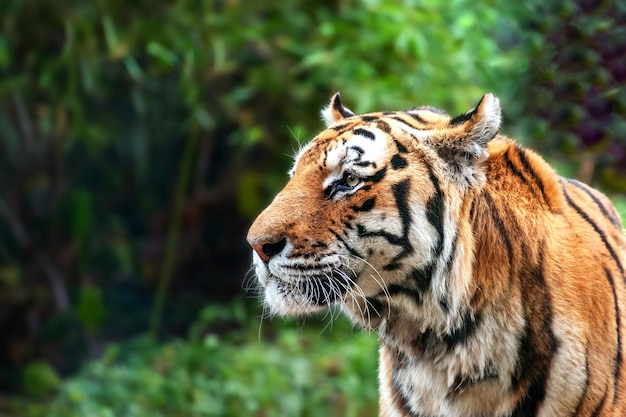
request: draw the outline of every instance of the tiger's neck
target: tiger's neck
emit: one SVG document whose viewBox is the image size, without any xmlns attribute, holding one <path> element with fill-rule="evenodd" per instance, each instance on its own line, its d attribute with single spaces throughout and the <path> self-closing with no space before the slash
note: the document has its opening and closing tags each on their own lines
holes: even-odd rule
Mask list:
<svg viewBox="0 0 626 417">
<path fill-rule="evenodd" d="M 494 139 L 489 150 L 490 156 L 483 166 L 486 182 L 482 187 L 471 190 L 467 194 L 450 197 L 456 190 L 448 190 L 445 219 L 457 219 L 455 224 L 443 224 L 443 243 L 441 252 L 428 272 L 430 276 L 428 289 L 416 300 L 401 299 L 388 305 L 378 328 L 381 342 L 401 346 L 405 341 L 431 337 L 452 344 L 461 343 L 472 334 L 485 315 L 500 314 L 515 294 L 510 293 L 515 277 L 530 270 L 541 260 L 540 245 L 532 245 L 540 233 L 545 214 L 559 210 L 562 206 L 557 175 L 537 154 L 522 148 L 508 138 Z M 534 171 L 521 176 L 519 170 L 525 167 L 544 173 L 539 179 L 534 177 Z M 532 179 L 538 192 L 529 194 L 529 183 Z"/>
<path fill-rule="evenodd" d="M 408 393 L 421 392 L 421 398 L 444 398 L 430 409 L 439 413 L 464 402 L 475 414 L 494 415 L 510 391 L 515 376 L 528 371 L 517 368 L 521 336 L 524 332 L 526 321 L 521 291 L 532 292 L 541 290 L 530 285 L 520 285 L 523 280 L 533 283 L 533 279 L 540 276 L 544 243 L 539 240 L 550 221 L 550 213 L 559 211 L 563 203 L 559 201 L 558 176 L 536 178 L 538 193 L 528 193 L 531 174 L 521 176 L 512 172 L 508 160 L 521 165 L 520 159 L 526 158 L 530 167 L 545 164 L 539 157 L 508 142 L 500 141 L 485 165 L 487 185 L 464 198 L 452 217 L 457 219 L 453 241 L 449 241 L 433 273 L 430 294 L 423 297 L 421 305 L 400 304 L 391 306 L 388 319 L 383 320 L 379 329 L 381 349 L 380 357 L 381 403 L 387 401 L 386 407 L 400 411 L 392 415 L 402 415 L 412 401 L 418 400 Z M 417 402 L 413 409 L 422 409 L 425 403 Z"/>
</svg>

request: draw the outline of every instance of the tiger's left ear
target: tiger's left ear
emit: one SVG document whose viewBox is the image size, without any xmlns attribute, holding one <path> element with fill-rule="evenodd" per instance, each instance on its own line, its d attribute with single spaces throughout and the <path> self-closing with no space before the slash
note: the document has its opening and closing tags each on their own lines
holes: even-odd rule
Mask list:
<svg viewBox="0 0 626 417">
<path fill-rule="evenodd" d="M 355 115 L 352 111 L 342 105 L 339 93 L 335 93 L 332 97 L 329 105 L 323 109 L 321 113 L 322 117 L 325 122 L 327 127 L 344 119 Z"/>
<path fill-rule="evenodd" d="M 484 179 L 484 175 L 480 163 L 488 157 L 487 144 L 497 135 L 501 120 L 501 111 L 499 100 L 491 94 L 485 94 L 473 109 L 451 119 L 447 128 L 442 129 L 442 134 L 433 136 L 429 141 L 434 147 L 439 156 L 447 163 L 452 177 L 457 179 L 458 184 L 471 186 Z"/>
<path fill-rule="evenodd" d="M 454 129 L 460 129 L 460 134 L 455 134 L 454 143 L 444 143 L 443 146 L 452 146 L 457 152 L 460 151 L 466 158 L 478 160 L 487 156 L 486 146 L 497 134 L 499 130 L 501 122 L 501 109 L 499 100 L 492 94 L 489 93 L 484 95 L 473 109 L 451 119 L 450 123 L 450 127 Z"/>
</svg>

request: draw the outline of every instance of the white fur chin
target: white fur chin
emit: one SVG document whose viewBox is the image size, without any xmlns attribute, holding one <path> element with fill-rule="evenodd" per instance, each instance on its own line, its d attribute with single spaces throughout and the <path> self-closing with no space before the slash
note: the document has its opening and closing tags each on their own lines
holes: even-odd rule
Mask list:
<svg viewBox="0 0 626 417">
<path fill-rule="evenodd" d="M 286 294 L 280 286 L 276 279 L 270 279 L 265 285 L 264 292 L 266 305 L 270 308 L 270 312 L 274 315 L 296 317 L 311 314 L 323 310 L 325 306 L 322 307 L 308 303 L 299 294 L 289 293 Z"/>
</svg>

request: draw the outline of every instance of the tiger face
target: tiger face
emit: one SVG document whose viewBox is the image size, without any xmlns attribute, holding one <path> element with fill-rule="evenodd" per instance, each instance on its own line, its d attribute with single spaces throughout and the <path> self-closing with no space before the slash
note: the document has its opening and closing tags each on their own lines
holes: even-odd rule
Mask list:
<svg viewBox="0 0 626 417">
<path fill-rule="evenodd" d="M 253 260 L 257 276 L 264 289 L 266 303 L 274 313 L 286 315 L 298 315 L 316 311 L 338 303 L 353 320 L 368 328 L 376 328 L 388 310 L 381 298 L 392 301 L 391 292 L 414 290 L 413 297 L 429 299 L 439 310 L 454 308 L 446 283 L 437 283 L 433 273 L 443 274 L 452 255 L 452 243 L 458 234 L 443 219 L 456 217 L 463 208 L 453 201 L 462 201 L 461 195 L 478 190 L 485 178 L 477 167 L 486 156 L 485 144 L 496 135 L 500 122 L 499 101 L 491 95 L 484 96 L 474 110 L 454 118 L 428 106 L 401 112 L 374 113 L 357 116 L 343 106 L 337 93 L 323 112 L 328 127 L 298 153 L 287 185 L 258 217 L 248 232 L 248 240 L 253 249 Z"/>
</svg>

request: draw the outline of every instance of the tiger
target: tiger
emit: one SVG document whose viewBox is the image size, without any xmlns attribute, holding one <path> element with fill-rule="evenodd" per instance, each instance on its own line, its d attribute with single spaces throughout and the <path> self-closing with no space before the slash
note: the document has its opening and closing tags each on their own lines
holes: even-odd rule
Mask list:
<svg viewBox="0 0 626 417">
<path fill-rule="evenodd" d="M 379 416 L 384 417 L 417 417 L 626 416 L 626 343 L 623 339 L 626 323 L 626 237 L 617 211 L 607 196 L 577 180 L 563 178 L 536 152 L 500 133 L 502 113 L 499 99 L 489 92 L 470 110 L 454 117 L 434 107 L 422 106 L 403 111 L 385 111 L 358 115 L 343 105 L 337 92 L 322 113 L 327 128 L 298 151 L 286 185 L 254 221 L 247 234 L 257 283 L 270 314 L 296 317 L 335 308 L 346 314 L 357 325 L 378 335 Z"/>
</svg>

